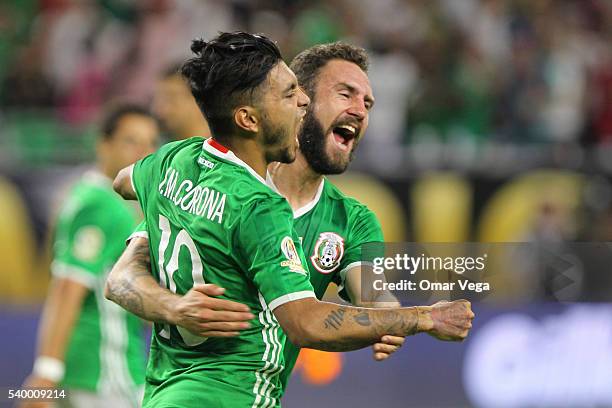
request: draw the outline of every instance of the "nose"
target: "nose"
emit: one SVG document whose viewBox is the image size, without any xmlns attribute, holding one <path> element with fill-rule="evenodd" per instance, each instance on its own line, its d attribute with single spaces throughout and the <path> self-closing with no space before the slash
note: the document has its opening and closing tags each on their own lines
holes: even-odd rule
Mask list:
<svg viewBox="0 0 612 408">
<path fill-rule="evenodd" d="M 298 99 L 298 107 L 299 107 L 305 110 L 308 106 L 310 103 L 310 99 L 302 89 L 303 88 L 299 88 Z"/>
<path fill-rule="evenodd" d="M 347 111 L 348 114 L 354 117 L 360 121 L 362 121 L 366 118 L 367 114 L 367 110 L 363 101 L 357 100 L 356 99 L 352 105 L 351 103 L 351 105 Z"/>
</svg>

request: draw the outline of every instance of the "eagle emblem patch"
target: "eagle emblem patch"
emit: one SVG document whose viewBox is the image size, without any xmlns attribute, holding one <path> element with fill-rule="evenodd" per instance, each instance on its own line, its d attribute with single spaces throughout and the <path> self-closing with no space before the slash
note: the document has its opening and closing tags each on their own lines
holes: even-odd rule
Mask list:
<svg viewBox="0 0 612 408">
<path fill-rule="evenodd" d="M 336 269 L 339 265 L 344 253 L 344 241 L 342 237 L 335 233 L 331 232 L 323 232 L 320 235 L 314 247 L 313 255 L 310 258 L 313 265 L 318 271 L 325 274 L 330 273 Z"/>
</svg>

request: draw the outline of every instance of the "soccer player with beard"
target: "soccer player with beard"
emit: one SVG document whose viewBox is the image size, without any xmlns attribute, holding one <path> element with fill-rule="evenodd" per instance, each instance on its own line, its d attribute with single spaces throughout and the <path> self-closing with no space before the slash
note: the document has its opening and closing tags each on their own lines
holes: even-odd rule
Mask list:
<svg viewBox="0 0 612 408">
<path fill-rule="evenodd" d="M 344 43 L 338 42 L 314 46 L 297 55 L 290 65 L 302 87 L 311 99 L 299 137 L 300 146 L 296 160 L 292 164 L 275 163 L 270 166 L 270 182 L 287 198 L 294 212 L 294 227 L 300 237 L 310 272 L 310 279 L 318 299 L 322 298 L 331 282 L 337 283 L 340 297 L 357 306 L 380 307 L 398 307 L 399 303 L 391 301 L 392 297 L 378 298 L 381 292 L 373 291 L 371 285 L 361 285 L 362 245 L 375 242 L 383 242 L 383 235 L 377 218 L 366 206 L 340 192 L 325 176 L 345 172 L 368 125 L 369 113 L 375 102 L 367 75 L 368 59 L 365 49 Z M 384 360 L 404 343 L 404 338 L 387 335 L 373 346 L 375 359 Z M 288 341 L 284 347 L 285 369 L 280 376 L 285 387 L 301 349 Z"/>
<path fill-rule="evenodd" d="M 107 297 L 144 318 L 151 319 L 149 311 L 156 308 L 158 317 L 147 378 L 148 388 L 146 400 L 150 406 L 164 402 L 173 406 L 248 406 L 278 406 L 285 381 L 280 374 L 287 362 L 282 349 L 286 334 L 295 346 L 331 351 L 348 351 L 374 344 L 384 336 L 400 337 L 426 332 L 442 340 L 460 340 L 467 336 L 473 316 L 467 301 L 443 302 L 430 307 L 375 309 L 347 307 L 317 301 L 306 271 L 297 236 L 288 225 L 318 206 L 317 214 L 327 219 L 303 224 L 313 234 L 311 264 L 323 275 L 335 276 L 347 295 L 358 303 L 359 284 L 345 282 L 346 276 L 360 270 L 360 245 L 344 248 L 344 238 L 362 242 L 381 242 L 380 228 L 373 215 L 364 207 L 342 195 L 323 180 L 322 167 L 312 168 L 302 184 L 276 177 L 280 191 L 311 189 L 311 193 L 288 201 L 298 209 L 293 211 L 269 192 L 262 199 L 263 190 L 251 191 L 265 172 L 261 161 L 292 162 L 290 155 L 282 155 L 276 143 L 266 145 L 263 141 L 275 132 L 281 117 L 269 109 L 280 96 L 266 98 L 268 106 L 250 100 L 251 106 L 236 105 L 230 115 L 207 111 L 207 98 L 231 99 L 214 89 L 219 82 L 229 86 L 229 78 L 241 84 L 243 78 L 231 76 L 213 79 L 210 71 L 226 72 L 241 65 L 237 63 L 228 67 L 203 61 L 203 67 L 193 71 L 191 59 L 182 70 L 188 75 L 196 99 L 209 120 L 214 137 L 206 141 L 196 138 L 165 148 L 134 166 L 132 188 L 125 170 L 115 181 L 116 189 L 127 198 L 133 198 L 135 190 L 146 214 L 148 239 L 134 238 L 111 273 L 106 290 Z M 348 164 L 353 148 L 367 126 L 367 110 L 373 102 L 365 73 L 360 71 L 361 78 L 355 71 L 330 88 L 324 87 L 327 97 L 346 102 L 336 104 L 335 111 L 317 112 L 322 107 L 315 107 L 312 114 L 319 117 L 309 125 L 319 127 L 319 134 L 330 138 L 312 150 L 329 156 L 318 164 L 332 169 L 325 172 L 342 172 Z M 164 286 L 179 294 L 187 293 L 194 284 L 206 281 L 220 285 L 227 299 L 243 302 L 259 315 L 250 328 L 229 319 L 211 319 L 211 310 L 193 310 L 200 324 L 186 331 L 164 316 L 171 316 L 173 307 L 166 290 L 137 284 L 151 271 Z M 261 176 L 256 180 L 223 180 L 224 173 L 232 170 L 229 161 Z M 230 117 L 241 135 L 218 134 L 217 119 Z M 232 50 L 214 48 L 199 50 L 201 60 L 215 56 L 232 56 Z M 200 202 L 210 203 L 205 220 L 192 220 L 193 210 L 200 216 Z M 200 191 L 192 193 L 197 184 L 219 190 L 214 199 Z M 343 71 L 345 66 L 335 67 L 335 62 L 359 65 L 332 57 L 322 65 Z M 258 93 L 275 94 L 275 79 L 265 80 L 273 90 L 258 89 Z M 324 277 L 316 290 L 320 297 L 331 280 Z M 190 152 L 202 143 L 206 154 L 197 158 Z M 305 171 L 306 158 L 297 163 L 296 172 Z M 261 65 L 256 58 L 249 58 L 239 63 Z M 236 152 L 236 156 L 218 143 L 219 138 Z M 252 49 L 238 43 L 234 43 L 237 49 Z M 177 175 L 171 164 L 175 161 L 180 170 Z M 255 171 L 243 162 L 258 164 Z M 229 339 L 212 338 L 214 332 Z M 302 134 L 305 144 L 312 143 Z M 368 226 L 358 223 L 363 218 Z M 283 171 L 279 166 L 272 173 Z"/>
<path fill-rule="evenodd" d="M 368 58 L 364 49 L 344 43 L 334 43 L 311 47 L 297 56 L 291 64 L 303 88 L 311 96 L 312 100 L 299 135 L 300 146 L 296 161 L 290 164 L 274 163 L 270 165 L 268 181 L 288 200 L 294 212 L 296 230 L 300 237 L 309 266 L 311 280 L 317 296 L 321 300 L 330 282 L 337 283 L 341 297 L 357 306 L 382 307 L 397 307 L 400 303 L 377 298 L 381 292 L 361 290 L 361 246 L 366 243 L 383 241 L 382 231 L 375 215 L 357 200 L 347 197 L 325 179 L 324 175 L 342 173 L 347 169 L 356 148 L 367 128 L 369 110 L 373 107 L 374 100 L 367 75 Z M 209 286 L 190 293 L 191 307 L 187 310 L 184 305 L 157 310 L 173 302 L 152 302 L 147 319 L 175 315 L 167 319 L 172 323 L 188 327 L 210 337 L 218 334 L 219 325 L 224 324 L 228 331 L 236 332 L 241 313 L 247 310 L 234 307 L 225 310 L 232 322 L 218 322 L 212 333 L 194 325 L 210 322 L 214 317 L 205 322 L 191 321 L 199 316 L 195 308 L 218 310 L 225 306 L 212 304 L 217 300 L 204 296 L 214 294 L 215 288 Z M 385 360 L 404 343 L 404 338 L 388 335 L 373 347 L 375 360 Z M 286 362 L 282 377 L 285 384 L 297 359 L 300 350 L 288 341 L 285 351 Z M 141 224 L 134 235 L 144 237 L 145 225 Z M 157 291 L 157 285 L 150 279 L 149 284 Z M 198 298 L 203 302 L 196 305 Z M 150 296 L 158 300 L 160 296 Z"/>
</svg>

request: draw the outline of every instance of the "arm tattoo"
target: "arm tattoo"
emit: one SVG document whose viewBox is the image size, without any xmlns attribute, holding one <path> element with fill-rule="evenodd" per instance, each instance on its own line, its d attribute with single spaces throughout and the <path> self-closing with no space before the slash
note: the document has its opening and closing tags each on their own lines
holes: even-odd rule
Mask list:
<svg viewBox="0 0 612 408">
<path fill-rule="evenodd" d="M 371 324 L 370 317 L 369 319 L 369 314 L 365 311 L 361 312 L 354 316 L 354 318 L 355 322 L 362 326 L 370 326 Z"/>
<path fill-rule="evenodd" d="M 127 310 L 141 317 L 145 317 L 145 302 L 142 295 L 136 288 L 135 281 L 141 277 L 146 276 L 151 276 L 150 269 L 150 257 L 148 245 L 139 245 L 134 248 L 133 257 L 128 264 L 124 274 L 118 281 L 110 281 L 110 291 L 112 295 L 112 300 Z"/>
<path fill-rule="evenodd" d="M 327 317 L 324 322 L 326 328 L 332 328 L 338 330 L 342 324 L 346 312 L 345 308 L 339 308 L 336 310 L 331 311 Z"/>
<path fill-rule="evenodd" d="M 323 325 L 326 330 L 333 330 L 334 334 L 325 336 L 325 340 L 318 341 L 315 348 L 331 351 L 345 351 L 357 349 L 372 344 L 385 335 L 405 336 L 415 334 L 417 329 L 418 321 L 416 310 L 371 309 L 338 307 L 330 311 L 323 321 Z"/>
</svg>

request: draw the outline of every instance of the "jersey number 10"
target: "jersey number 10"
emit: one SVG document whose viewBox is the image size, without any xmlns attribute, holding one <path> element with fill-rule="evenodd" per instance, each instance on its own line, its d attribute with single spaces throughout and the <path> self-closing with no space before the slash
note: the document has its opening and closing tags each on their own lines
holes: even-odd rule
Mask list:
<svg viewBox="0 0 612 408">
<path fill-rule="evenodd" d="M 176 294 L 176 284 L 173 278 L 174 273 L 179 269 L 179 257 L 180 251 L 183 246 L 187 248 L 190 254 L 191 262 L 192 277 L 194 284 L 204 284 L 202 262 L 193 239 L 189 235 L 184 229 L 181 229 L 176 236 L 172 245 L 172 253 L 168 263 L 165 262 L 165 254 L 169 244 L 172 233 L 171 225 L 168 219 L 160 214 L 159 219 L 159 227 L 161 231 L 161 236 L 158 255 L 160 284 Z M 195 346 L 204 342 L 208 338 L 195 335 L 180 326 L 175 326 L 181 336 L 184 343 L 188 346 Z M 169 325 L 165 325 L 159 334 L 166 339 L 170 339 L 170 330 Z"/>
</svg>

